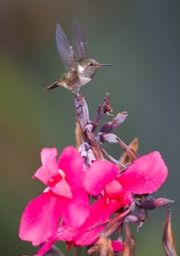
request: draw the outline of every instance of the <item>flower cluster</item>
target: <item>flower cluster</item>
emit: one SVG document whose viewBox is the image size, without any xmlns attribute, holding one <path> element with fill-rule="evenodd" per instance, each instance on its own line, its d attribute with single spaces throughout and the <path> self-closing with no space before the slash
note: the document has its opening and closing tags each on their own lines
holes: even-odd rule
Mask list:
<svg viewBox="0 0 180 256">
<path fill-rule="evenodd" d="M 42 166 L 36 172 L 33 177 L 38 179 L 47 186 L 43 193 L 29 203 L 23 213 L 20 225 L 20 238 L 27 241 L 31 241 L 34 246 L 44 244 L 39 251 L 38 255 L 42 255 L 49 250 L 54 243 L 58 240 L 66 241 L 68 245 L 83 246 L 91 245 L 97 241 L 100 233 L 104 229 L 112 214 L 122 209 L 126 208 L 132 204 L 134 195 L 150 194 L 158 190 L 167 177 L 167 168 L 159 152 L 155 151 L 149 154 L 140 157 L 135 161 L 121 173 L 119 168 L 114 164 L 104 159 L 94 161 L 89 168 L 87 168 L 82 157 L 76 148 L 70 146 L 64 149 L 57 161 L 56 158 L 58 154 L 56 148 L 46 148 L 42 150 L 41 155 Z"/>
</svg>

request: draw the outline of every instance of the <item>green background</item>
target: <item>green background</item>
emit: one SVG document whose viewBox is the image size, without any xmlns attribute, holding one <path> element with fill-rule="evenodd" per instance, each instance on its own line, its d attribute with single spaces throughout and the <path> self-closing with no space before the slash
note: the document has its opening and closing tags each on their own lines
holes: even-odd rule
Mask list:
<svg viewBox="0 0 180 256">
<path fill-rule="evenodd" d="M 179 250 L 178 238 L 180 234 L 180 224 L 179 220 L 180 212 L 179 197 L 180 159 L 179 155 L 180 129 L 180 91 L 179 86 L 180 68 L 180 2 L 164 0 L 138 1 L 121 0 L 117 1 L 99 0 L 84 1 L 41 0 L 0 0 L 0 177 L 0 255 L 17 256 L 25 254 L 32 255 L 36 250 L 28 243 L 21 241 L 18 237 L 19 222 L 24 208 L 30 200 L 41 193 L 44 187 L 39 181 L 30 179 L 40 165 L 40 152 L 42 147 L 57 147 L 60 153 L 65 146 L 75 143 L 74 134 L 74 113 L 72 97 L 69 91 L 62 88 L 50 91 L 43 91 L 44 88 L 59 78 L 64 69 L 56 48 L 54 33 L 56 22 L 60 23 L 69 37 L 71 36 L 71 24 L 73 19 L 78 19 L 82 25 L 86 38 L 89 43 L 90 56 L 102 63 L 113 63 L 113 68 L 102 68 L 96 75 L 93 81 L 82 89 L 89 106 L 92 120 L 95 115 L 96 106 L 101 103 L 106 91 L 111 92 L 111 103 L 115 114 L 122 111 L 128 111 L 129 115 L 126 122 L 115 132 L 128 144 L 134 137 L 138 137 L 140 142 L 139 154 L 145 154 L 155 150 L 160 151 L 169 169 L 169 175 L 167 181 L 155 195 L 157 197 L 166 197 L 177 201 L 172 205 L 173 225 L 177 248 Z M 133 230 L 137 243 L 136 255 L 165 255 L 161 242 L 162 224 L 166 215 L 166 209 L 158 209 L 150 213 L 150 222 L 145 224 L 137 235 Z M 121 151 L 118 145 L 111 145 L 106 148 L 114 157 L 118 157 Z"/>
</svg>

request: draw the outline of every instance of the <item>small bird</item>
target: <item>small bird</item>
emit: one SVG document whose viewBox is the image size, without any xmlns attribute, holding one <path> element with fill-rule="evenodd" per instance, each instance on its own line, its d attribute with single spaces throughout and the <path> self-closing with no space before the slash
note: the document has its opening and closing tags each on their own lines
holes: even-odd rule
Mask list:
<svg viewBox="0 0 180 256">
<path fill-rule="evenodd" d="M 87 57 L 87 53 L 86 44 L 78 21 L 74 21 L 72 25 L 72 32 L 74 44 L 75 49 L 72 46 L 66 36 L 61 26 L 57 23 L 56 30 L 56 42 L 59 55 L 62 61 L 67 72 L 63 74 L 61 78 L 44 89 L 48 90 L 53 89 L 57 87 L 62 86 L 69 90 L 73 92 L 78 92 L 81 87 L 90 82 L 98 69 L 103 66 L 113 66 L 110 64 L 100 64 L 95 60 Z"/>
</svg>

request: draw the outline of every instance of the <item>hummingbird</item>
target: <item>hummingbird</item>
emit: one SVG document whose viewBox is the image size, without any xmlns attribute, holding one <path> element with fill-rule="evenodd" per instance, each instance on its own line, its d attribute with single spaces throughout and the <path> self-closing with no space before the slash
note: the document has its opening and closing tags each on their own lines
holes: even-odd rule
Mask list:
<svg viewBox="0 0 180 256">
<path fill-rule="evenodd" d="M 60 24 L 57 23 L 55 33 L 56 43 L 59 55 L 63 63 L 66 70 L 66 73 L 63 74 L 60 79 L 56 81 L 44 89 L 48 90 L 53 89 L 57 87 L 62 86 L 69 90 L 73 92 L 78 92 L 81 87 L 90 82 L 98 69 L 103 66 L 113 66 L 110 64 L 99 64 L 95 59 L 88 58 L 87 53 L 87 48 L 86 50 L 87 43 L 85 42 L 83 34 L 80 25 L 78 21 L 74 21 L 72 25 L 72 34 L 73 38 L 74 48 L 69 41 Z"/>
</svg>

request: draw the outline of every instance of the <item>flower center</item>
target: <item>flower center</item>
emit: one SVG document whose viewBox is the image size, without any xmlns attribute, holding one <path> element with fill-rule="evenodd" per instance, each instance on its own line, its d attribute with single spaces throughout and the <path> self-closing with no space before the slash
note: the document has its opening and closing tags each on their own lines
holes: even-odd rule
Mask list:
<svg viewBox="0 0 180 256">
<path fill-rule="evenodd" d="M 50 178 L 47 185 L 50 187 L 52 187 L 56 185 L 59 181 L 66 177 L 66 176 L 63 170 L 61 169 L 59 169 L 57 174 Z"/>
</svg>

